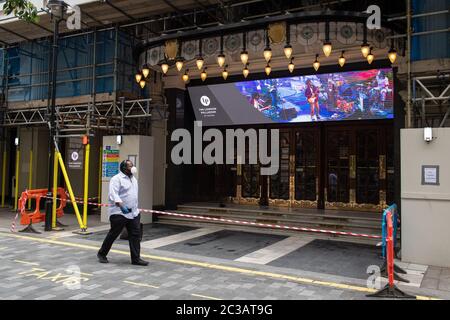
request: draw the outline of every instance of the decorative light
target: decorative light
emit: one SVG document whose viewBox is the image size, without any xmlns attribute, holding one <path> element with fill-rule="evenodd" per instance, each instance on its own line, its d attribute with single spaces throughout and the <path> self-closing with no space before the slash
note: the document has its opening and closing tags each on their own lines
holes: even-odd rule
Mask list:
<svg viewBox="0 0 450 320">
<path fill-rule="evenodd" d="M 362 55 L 365 57 L 363 58 L 367 58 L 367 55 L 368 57 L 370 51 L 370 47 L 368 43 L 364 43 L 361 45 L 361 49 Z"/>
<path fill-rule="evenodd" d="M 143 67 L 142 72 L 143 77 L 146 78 L 147 78 L 150 72 L 150 69 L 148 65 L 146 63 Z"/>
<path fill-rule="evenodd" d="M 314 69 L 315 69 L 317 72 L 320 66 L 320 63 L 318 59 L 319 55 L 317 54 L 316 53 L 316 58 L 313 64 Z"/>
<path fill-rule="evenodd" d="M 363 44 L 361 46 L 361 51 L 364 58 L 368 58 L 367 57 L 370 51 L 370 47 L 368 43 L 367 42 L 367 29 L 365 26 L 363 29 Z"/>
<path fill-rule="evenodd" d="M 144 86 L 145 88 L 146 82 L 145 80 L 141 80 L 139 83 L 140 86 L 143 90 Z"/>
<path fill-rule="evenodd" d="M 223 67 L 223 66 L 225 63 L 225 55 L 222 53 L 218 55 L 217 60 L 219 66 L 222 67 Z"/>
<path fill-rule="evenodd" d="M 343 67 L 346 61 L 345 57 L 344 56 L 345 51 L 342 51 L 341 55 L 338 60 L 339 65 L 342 67 Z"/>
<path fill-rule="evenodd" d="M 200 70 L 203 68 L 204 62 L 203 58 L 200 56 L 199 56 L 196 61 L 197 68 Z"/>
<path fill-rule="evenodd" d="M 240 54 L 241 61 L 244 66 L 246 66 L 248 62 L 249 58 L 248 51 L 247 53 L 246 46 L 246 34 L 244 31 L 243 38 L 243 48 Z"/>
<path fill-rule="evenodd" d="M 225 56 L 223 52 L 223 36 L 221 36 L 220 41 L 220 53 L 217 57 L 218 66 L 223 67 L 225 63 Z"/>
<path fill-rule="evenodd" d="M 207 67 L 205 67 L 201 73 L 201 77 L 202 81 L 205 81 L 207 77 L 207 73 L 206 71 Z"/>
<path fill-rule="evenodd" d="M 182 56 L 182 43 L 183 42 L 179 41 L 178 49 L 178 53 L 176 59 L 176 67 L 179 73 L 182 69 L 184 64 L 184 58 Z"/>
<path fill-rule="evenodd" d="M 287 22 L 286 24 L 286 44 L 284 48 L 284 53 L 287 59 L 290 59 L 292 55 L 293 50 L 291 45 L 290 44 L 290 26 Z"/>
<path fill-rule="evenodd" d="M 267 62 L 269 62 L 271 60 L 272 56 L 272 51 L 270 47 L 266 47 L 264 50 L 264 57 Z"/>
<path fill-rule="evenodd" d="M 202 70 L 202 69 L 204 65 L 204 60 L 202 56 L 202 42 L 203 41 L 199 40 L 199 55 L 197 56 L 196 63 L 198 70 Z"/>
<path fill-rule="evenodd" d="M 284 48 L 284 53 L 287 59 L 290 59 L 293 51 L 292 46 L 289 44 L 287 44 Z"/>
<path fill-rule="evenodd" d="M 266 71 L 267 76 L 269 76 L 271 72 L 270 60 L 269 60 L 265 68 L 265 73 Z"/>
<path fill-rule="evenodd" d="M 325 25 L 325 41 L 323 45 L 323 51 L 326 57 L 329 57 L 331 53 L 332 49 L 332 45 L 329 38 L 330 31 L 329 28 L 329 22 L 327 21 Z"/>
<path fill-rule="evenodd" d="M 391 47 L 388 53 L 388 57 L 392 64 L 395 63 L 397 57 L 397 53 L 395 49 L 391 46 Z"/>
<path fill-rule="evenodd" d="M 294 70 L 295 66 L 293 62 L 294 57 L 291 57 L 290 62 L 288 65 L 288 70 L 292 73 Z"/>
<path fill-rule="evenodd" d="M 331 42 L 325 42 L 323 45 L 323 51 L 326 57 L 329 57 L 331 53 L 332 49 L 332 45 Z"/>
<path fill-rule="evenodd" d="M 229 66 L 227 65 L 225 65 L 225 67 L 222 72 L 222 76 L 224 80 L 226 80 L 228 76 L 228 72 L 226 68 Z"/>
<path fill-rule="evenodd" d="M 139 72 L 135 74 L 135 79 L 138 84 L 140 83 L 138 82 L 140 82 L 142 78 L 142 74 Z"/>
<path fill-rule="evenodd" d="M 245 77 L 246 79 L 249 74 L 248 64 L 246 64 L 243 70 L 244 79 Z"/>
<path fill-rule="evenodd" d="M 248 53 L 245 49 L 245 51 L 242 51 L 240 55 L 241 61 L 245 66 L 248 63 L 249 57 Z"/>
<path fill-rule="evenodd" d="M 272 57 L 272 51 L 270 47 L 269 42 L 268 32 L 266 29 L 266 46 L 263 53 L 264 54 L 264 58 L 268 64 Z"/>
<path fill-rule="evenodd" d="M 367 56 L 367 60 L 370 65 L 372 63 L 374 59 L 374 55 L 372 53 L 372 48 L 370 48 L 369 54 Z"/>
<path fill-rule="evenodd" d="M 189 80 L 189 73 L 188 75 L 189 69 L 186 69 L 184 74 L 182 75 L 182 79 L 186 84 Z"/>
<path fill-rule="evenodd" d="M 184 64 L 183 59 L 182 57 L 178 57 L 176 61 L 176 67 L 179 72 L 182 70 Z"/>
<path fill-rule="evenodd" d="M 161 64 L 161 67 L 162 71 L 165 75 L 168 72 L 169 68 L 169 66 L 166 60 Z"/>
</svg>

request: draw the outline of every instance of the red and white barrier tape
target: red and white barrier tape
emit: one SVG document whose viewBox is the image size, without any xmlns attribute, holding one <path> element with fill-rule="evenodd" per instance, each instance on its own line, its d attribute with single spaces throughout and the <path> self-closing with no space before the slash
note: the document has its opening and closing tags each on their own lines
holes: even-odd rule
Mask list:
<svg viewBox="0 0 450 320">
<path fill-rule="evenodd" d="M 378 235 L 365 234 L 349 232 L 320 229 L 301 227 L 262 223 L 247 221 L 228 219 L 220 218 L 208 217 L 197 215 L 184 214 L 171 212 L 154 210 L 150 209 L 137 209 L 141 212 L 154 213 L 162 215 L 165 215 L 181 217 L 204 220 L 237 224 L 247 225 L 270 228 L 280 229 L 301 231 L 308 232 L 323 233 L 328 234 L 349 236 L 358 237 L 377 239 L 381 239 L 382 237 Z M 88 204 L 105 207 L 113 206 L 112 204 L 90 203 L 89 201 Z M 71 202 L 69 199 L 67 201 Z"/>
</svg>

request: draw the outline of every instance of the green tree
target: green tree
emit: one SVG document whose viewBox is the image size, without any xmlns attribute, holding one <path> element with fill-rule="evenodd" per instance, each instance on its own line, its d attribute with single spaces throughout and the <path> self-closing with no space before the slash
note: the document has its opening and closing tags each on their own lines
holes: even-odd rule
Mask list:
<svg viewBox="0 0 450 320">
<path fill-rule="evenodd" d="M 18 18 L 25 21 L 30 22 L 38 22 L 39 18 L 37 13 L 37 9 L 30 1 L 26 0 L 7 0 L 3 6 L 3 12 L 7 15 L 12 13 Z"/>
</svg>

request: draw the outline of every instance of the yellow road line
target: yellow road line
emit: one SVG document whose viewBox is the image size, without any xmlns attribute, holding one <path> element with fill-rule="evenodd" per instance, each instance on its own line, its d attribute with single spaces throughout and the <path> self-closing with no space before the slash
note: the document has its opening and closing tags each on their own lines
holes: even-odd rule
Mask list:
<svg viewBox="0 0 450 320">
<path fill-rule="evenodd" d="M 29 262 L 21 260 L 15 260 L 13 261 L 19 263 L 23 264 L 32 265 L 39 266 L 39 263 Z"/>
<path fill-rule="evenodd" d="M 138 283 L 130 281 L 125 280 L 122 282 L 138 286 L 147 287 L 158 289 L 159 288 L 158 286 L 148 285 L 150 284 Z"/>
<path fill-rule="evenodd" d="M 202 295 L 196 294 L 191 294 L 192 296 L 204 298 L 214 300 L 224 300 L 222 299 L 209 296 Z"/>
<path fill-rule="evenodd" d="M 365 287 L 353 285 L 348 285 L 339 283 L 316 280 L 264 271 L 258 271 L 236 267 L 232 267 L 221 265 L 189 260 L 145 254 L 141 254 L 141 257 L 155 260 L 179 264 L 183 264 L 200 267 L 231 272 L 256 276 L 260 276 L 286 280 L 301 283 L 336 288 L 367 293 L 374 293 L 378 290 Z M 41 242 L 65 246 L 75 247 L 90 250 L 98 250 L 98 247 L 82 244 L 68 242 L 57 240 L 52 240 L 45 238 L 41 238 L 0 232 L 0 235 Z M 127 251 L 112 249 L 111 252 L 128 256 L 129 252 Z M 435 299 L 431 297 L 418 296 L 417 299 Z"/>
</svg>

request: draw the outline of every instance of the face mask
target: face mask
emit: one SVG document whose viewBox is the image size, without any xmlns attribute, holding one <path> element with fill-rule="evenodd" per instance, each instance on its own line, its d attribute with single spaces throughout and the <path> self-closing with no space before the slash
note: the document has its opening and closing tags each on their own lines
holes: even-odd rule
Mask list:
<svg viewBox="0 0 450 320">
<path fill-rule="evenodd" d="M 137 168 L 134 166 L 133 166 L 130 171 L 131 171 L 131 174 L 135 175 L 137 172 Z"/>
</svg>

